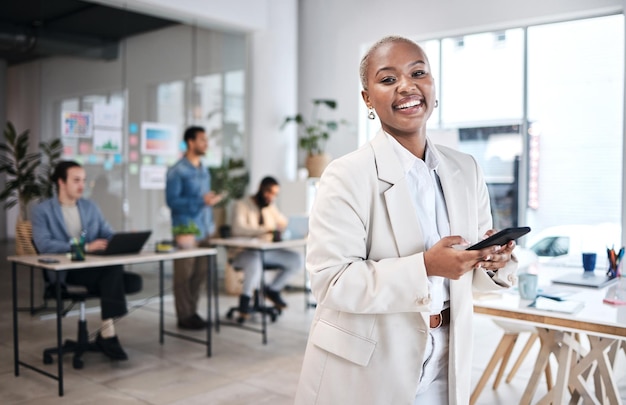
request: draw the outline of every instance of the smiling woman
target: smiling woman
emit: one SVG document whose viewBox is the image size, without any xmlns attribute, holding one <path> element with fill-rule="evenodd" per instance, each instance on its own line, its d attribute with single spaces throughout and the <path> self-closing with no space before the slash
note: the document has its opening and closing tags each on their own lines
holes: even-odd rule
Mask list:
<svg viewBox="0 0 626 405">
<path fill-rule="evenodd" d="M 385 37 L 373 45 L 363 58 L 360 69 L 362 95 L 370 120 L 378 116 L 382 129 L 370 143 L 331 163 L 320 180 L 315 203 L 310 216 L 307 259 L 312 291 L 318 303 L 317 315 L 312 325 L 296 397 L 296 404 L 331 403 L 377 404 L 390 402 L 406 404 L 419 403 L 433 404 L 468 403 L 471 367 L 466 337 L 472 334 L 472 287 L 487 291 L 510 287 L 515 280 L 516 263 L 510 259 L 515 243 L 475 250 L 458 250 L 453 246 L 473 243 L 493 233 L 487 188 L 480 169 L 470 156 L 433 143 L 427 135 L 427 122 L 437 105 L 435 84 L 426 53 L 415 43 L 403 37 Z M 456 372 L 448 374 L 448 364 L 454 365 Z"/>
</svg>

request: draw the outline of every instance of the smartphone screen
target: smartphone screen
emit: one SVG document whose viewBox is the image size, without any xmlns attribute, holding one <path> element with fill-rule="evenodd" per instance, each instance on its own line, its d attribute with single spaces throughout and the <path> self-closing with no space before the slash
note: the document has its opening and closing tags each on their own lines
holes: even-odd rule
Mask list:
<svg viewBox="0 0 626 405">
<path fill-rule="evenodd" d="M 467 250 L 477 250 L 496 245 L 503 245 L 507 243 L 512 240 L 515 240 L 531 231 L 530 227 L 516 227 L 514 228 L 507 228 L 467 248 Z"/>
</svg>

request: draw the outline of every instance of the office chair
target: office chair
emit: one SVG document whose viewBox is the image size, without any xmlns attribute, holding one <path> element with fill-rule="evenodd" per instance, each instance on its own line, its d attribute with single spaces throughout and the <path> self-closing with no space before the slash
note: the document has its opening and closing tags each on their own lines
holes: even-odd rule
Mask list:
<svg viewBox="0 0 626 405">
<path fill-rule="evenodd" d="M 73 353 L 73 360 L 72 364 L 74 369 L 81 369 L 85 366 L 82 358 L 83 354 L 88 351 L 92 351 L 96 352 L 100 351 L 96 344 L 89 341 L 89 337 L 85 312 L 85 303 L 87 299 L 96 298 L 100 297 L 96 294 L 89 293 L 85 287 L 74 285 L 62 285 L 61 298 L 64 301 L 71 301 L 69 306 L 62 312 L 62 316 L 65 316 L 75 304 L 79 304 L 79 314 L 77 338 L 75 341 L 69 339 L 65 340 L 62 349 L 64 354 Z M 140 275 L 135 273 L 125 271 L 124 276 L 125 294 L 132 294 L 141 291 L 142 287 L 142 279 Z M 44 296 L 44 300 L 52 299 L 56 299 L 55 283 L 51 282 L 48 272 L 43 270 L 44 280 L 46 284 Z M 52 364 L 54 360 L 52 356 L 58 354 L 58 346 L 48 348 L 43 350 L 43 360 L 44 364 Z"/>
<path fill-rule="evenodd" d="M 251 306 L 248 314 L 252 315 L 256 313 L 264 314 L 270 317 L 271 322 L 275 322 L 278 317 L 282 313 L 281 309 L 275 306 L 268 306 L 261 302 L 260 288 L 254 289 Z M 237 312 L 239 315 L 236 319 L 237 323 L 242 324 L 246 321 L 238 305 L 229 309 L 226 315 L 227 319 L 232 320 Z M 264 264 L 262 272 L 269 271 L 284 270 L 282 266 L 274 264 L 268 265 Z M 240 271 L 243 269 L 235 267 L 235 271 Z M 264 281 L 261 281 L 262 285 L 259 287 L 264 287 Z"/>
<path fill-rule="evenodd" d="M 470 405 L 474 405 L 496 366 L 500 363 L 493 385 L 493 391 L 498 388 L 515 345 L 521 333 L 529 332 L 529 337 L 505 381 L 509 384 L 513 379 L 523 361 L 539 336 L 538 335 L 535 328 L 531 326 L 498 320 L 492 321 L 504 330 L 504 334 L 473 391 L 470 400 Z M 548 391 L 550 391 L 553 385 L 550 363 L 548 362 L 544 371 Z"/>
</svg>

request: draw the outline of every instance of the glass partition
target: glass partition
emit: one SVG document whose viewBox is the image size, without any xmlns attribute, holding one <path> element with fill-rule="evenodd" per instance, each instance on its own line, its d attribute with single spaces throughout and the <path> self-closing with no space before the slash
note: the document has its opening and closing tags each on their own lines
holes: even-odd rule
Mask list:
<svg viewBox="0 0 626 405">
<path fill-rule="evenodd" d="M 64 144 L 64 158 L 77 160 L 86 167 L 88 179 L 85 195 L 98 203 L 107 219 L 116 230 L 153 229 L 152 241 L 170 238 L 170 215 L 164 198 L 165 176 L 168 167 L 175 163 L 184 153 L 183 131 L 189 125 L 205 126 L 210 139 L 209 150 L 203 162 L 208 166 L 221 166 L 226 159 L 235 158 L 243 160 L 247 157 L 245 126 L 245 71 L 247 60 L 246 35 L 220 33 L 188 26 L 178 25 L 124 39 L 120 58 L 112 62 L 54 58 L 43 62 L 45 69 L 43 115 L 51 124 L 53 137 L 60 137 Z M 82 74 L 80 82 L 71 79 Z"/>
</svg>

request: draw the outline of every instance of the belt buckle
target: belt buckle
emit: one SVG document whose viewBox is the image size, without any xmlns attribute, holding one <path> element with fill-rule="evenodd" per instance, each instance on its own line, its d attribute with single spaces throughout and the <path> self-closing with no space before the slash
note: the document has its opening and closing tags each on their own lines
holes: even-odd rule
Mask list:
<svg viewBox="0 0 626 405">
<path fill-rule="evenodd" d="M 441 327 L 443 323 L 443 316 L 441 313 L 436 315 L 440 316 L 439 317 L 439 322 L 437 326 L 433 327 L 430 328 L 433 329 L 437 329 Z"/>
</svg>

